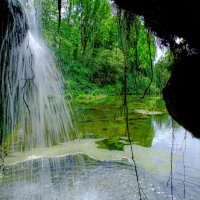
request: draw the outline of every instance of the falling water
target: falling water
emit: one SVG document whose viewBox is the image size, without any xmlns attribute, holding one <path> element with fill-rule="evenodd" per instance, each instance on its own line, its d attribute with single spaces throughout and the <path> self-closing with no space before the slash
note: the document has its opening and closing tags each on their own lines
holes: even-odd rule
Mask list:
<svg viewBox="0 0 200 200">
<path fill-rule="evenodd" d="M 7 182 L 10 178 L 13 182 L 21 180 L 24 184 L 23 190 L 20 192 L 19 196 L 15 195 L 12 197 L 2 197 L 8 199 L 12 198 L 19 199 L 27 199 L 27 197 L 23 196 L 23 192 L 27 192 L 28 198 L 47 199 L 48 192 L 46 192 L 46 187 L 52 185 L 52 181 L 51 170 L 53 165 L 54 170 L 59 170 L 60 162 L 51 158 L 51 164 L 49 158 L 45 157 L 44 147 L 52 146 L 70 140 L 69 131 L 73 126 L 70 117 L 69 110 L 64 95 L 62 77 L 57 68 L 48 49 L 44 43 L 40 31 L 38 19 L 41 15 L 41 0 L 7 0 L 8 14 L 7 25 L 5 32 L 5 36 L 2 41 L 0 52 L 0 70 L 1 74 L 0 81 L 1 86 L 0 113 L 2 116 L 0 122 L 0 141 L 1 145 L 0 151 L 2 159 L 1 159 L 4 172 L 0 173 L 0 180 L 3 173 Z M 33 159 L 30 165 L 22 164 L 20 168 L 15 167 L 11 167 L 11 171 L 6 175 L 6 164 L 4 167 L 4 154 L 20 151 L 23 152 L 31 152 L 35 148 L 42 148 L 40 162 L 35 167 Z M 6 190 L 5 194 L 10 194 L 17 189 L 16 185 L 10 185 Z M 32 193 L 32 188 L 28 181 L 30 179 L 33 184 L 38 184 L 38 188 L 33 192 L 38 197 L 33 197 Z M 37 174 L 33 173 L 37 167 Z"/>
<path fill-rule="evenodd" d="M 1 88 L 0 109 L 0 152 L 4 158 L 4 149 L 9 152 L 20 151 L 24 152 L 35 149 L 43 150 L 47 147 L 55 145 L 70 139 L 69 130 L 72 126 L 68 107 L 65 101 L 63 89 L 62 77 L 55 65 L 51 55 L 48 49 L 45 45 L 40 34 L 40 26 L 38 23 L 41 12 L 40 8 L 41 0 L 8 0 L 8 12 L 7 30 L 5 30 L 5 36 L 1 42 L 0 53 L 0 84 Z M 83 199 L 87 200 L 112 199 L 120 200 L 125 198 L 128 199 L 139 199 L 136 178 L 132 165 L 113 161 L 96 161 L 84 155 L 79 154 L 73 155 L 66 155 L 55 157 L 47 157 L 44 152 L 39 152 L 41 156 L 35 158 L 27 159 L 21 162 L 3 166 L 3 172 L 0 171 L 0 199 L 31 200 L 35 199 L 48 200 L 52 199 L 69 200 L 78 200 Z M 141 176 L 140 179 L 141 184 L 145 185 L 144 192 L 148 199 L 171 199 L 167 191 L 160 189 L 160 174 L 156 174 L 156 180 L 152 182 L 152 177 L 143 172 L 142 168 L 139 168 Z M 199 185 L 196 182 L 191 188 L 198 194 Z M 134 147 L 139 148 L 140 156 L 148 154 L 146 150 L 142 151 L 141 147 Z M 87 161 L 85 166 L 84 160 Z M 155 186 L 159 183 L 159 187 Z M 191 178 L 196 177 L 196 174 Z"/>
<path fill-rule="evenodd" d="M 3 135 L 2 139 L 5 146 L 9 147 L 13 150 L 21 148 L 26 150 L 35 147 L 41 147 L 50 146 L 69 140 L 68 130 L 72 125 L 69 112 L 64 97 L 62 77 L 55 65 L 51 55 L 44 43 L 41 36 L 38 23 L 41 10 L 34 7 L 40 5 L 42 1 L 28 0 L 20 0 L 20 3 L 16 0 L 9 0 L 8 5 L 13 21 L 12 26 L 8 24 L 8 27 L 1 48 L 1 54 L 0 58 L 1 66 L 1 83 L 3 111 Z"/>
</svg>

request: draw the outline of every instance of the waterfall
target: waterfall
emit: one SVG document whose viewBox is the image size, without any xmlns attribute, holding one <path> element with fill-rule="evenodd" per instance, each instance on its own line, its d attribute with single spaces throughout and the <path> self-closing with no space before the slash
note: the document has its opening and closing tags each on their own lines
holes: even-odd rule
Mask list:
<svg viewBox="0 0 200 200">
<path fill-rule="evenodd" d="M 72 123 L 70 116 L 70 110 L 64 97 L 64 93 L 63 78 L 54 62 L 53 57 L 44 42 L 41 33 L 40 23 L 42 0 L 7 0 L 5 4 L 8 12 L 3 23 L 4 38 L 0 38 L 0 70 L 1 74 L 0 79 L 1 92 L 0 101 L 0 149 L 1 159 L 0 184 L 3 178 L 6 182 L 11 179 L 14 183 L 20 181 L 19 184 L 15 184 L 7 186 L 2 198 L 10 199 L 9 195 L 16 199 L 48 199 L 52 191 L 48 188 L 53 188 L 52 186 L 55 179 L 52 175 L 52 170 L 59 173 L 61 164 L 59 159 L 53 157 L 50 159 L 45 153 L 46 147 L 50 147 L 70 140 L 69 131 L 74 129 Z M 4 160 L 5 154 L 12 154 L 12 152 L 26 155 L 26 151 L 28 156 L 18 167 L 14 164 L 9 166 Z M 32 153 L 34 149 L 39 149 L 39 156 Z M 22 191 L 18 192 L 23 184 Z"/>
<path fill-rule="evenodd" d="M 41 1 L 31 0 L 8 0 L 8 6 L 10 14 L 6 32 L 0 49 L 1 79 L 1 105 L 3 119 L 1 120 L 3 125 L 1 139 L 2 146 L 15 150 L 20 148 L 24 150 L 39 147 L 51 146 L 66 141 L 70 139 L 69 132 L 69 128 L 73 128 L 68 107 L 64 98 L 64 94 L 62 76 L 58 70 L 47 47 L 43 41 L 38 20 L 41 14 L 41 9 L 38 7 L 41 5 Z"/>
</svg>

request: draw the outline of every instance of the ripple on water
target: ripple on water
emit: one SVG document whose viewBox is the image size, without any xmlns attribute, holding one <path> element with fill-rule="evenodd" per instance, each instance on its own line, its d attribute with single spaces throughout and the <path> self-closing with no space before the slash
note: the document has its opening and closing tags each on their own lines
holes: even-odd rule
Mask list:
<svg viewBox="0 0 200 200">
<path fill-rule="evenodd" d="M 7 173 L 7 177 L 0 186 L 0 199 L 11 199 L 20 200 L 24 199 L 27 200 L 31 199 L 54 200 L 58 199 L 63 200 L 120 200 L 124 199 L 129 200 L 138 199 L 138 187 L 134 171 L 134 167 L 130 164 L 114 161 L 99 161 L 93 160 L 86 156 L 84 156 L 80 155 L 73 155 L 60 157 L 56 159 L 43 159 L 39 158 L 33 161 L 29 160 L 24 163 L 19 163 L 15 166 L 5 169 L 10 172 L 17 167 L 18 171 L 14 171 L 11 179 L 8 178 L 11 173 Z M 143 190 L 142 196 L 146 195 L 148 199 L 152 200 L 159 199 L 169 199 L 169 193 L 159 186 L 151 176 L 147 174 L 139 167 L 139 172 L 140 184 Z M 30 167 L 31 162 L 34 166 Z M 49 169 L 47 164 L 43 163 L 49 163 Z M 42 169 L 41 166 L 45 166 Z"/>
</svg>

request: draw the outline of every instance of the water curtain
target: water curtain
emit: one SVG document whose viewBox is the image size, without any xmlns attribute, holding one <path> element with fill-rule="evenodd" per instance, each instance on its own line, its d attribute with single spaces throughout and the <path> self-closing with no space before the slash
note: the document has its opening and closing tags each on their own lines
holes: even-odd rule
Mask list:
<svg viewBox="0 0 200 200">
<path fill-rule="evenodd" d="M 41 7 L 42 4 L 40 0 L 8 0 L 9 20 L 8 18 L 7 28 L 5 32 L 5 36 L 2 41 L 0 52 L 1 74 L 1 110 L 2 114 L 1 125 L 1 144 L 3 148 L 8 148 L 11 150 L 23 150 L 30 149 L 34 147 L 41 147 L 50 146 L 69 140 L 69 127 L 72 127 L 69 111 L 68 107 L 64 98 L 64 94 L 62 77 L 55 64 L 52 58 L 52 56 L 42 39 L 40 27 Z"/>
</svg>

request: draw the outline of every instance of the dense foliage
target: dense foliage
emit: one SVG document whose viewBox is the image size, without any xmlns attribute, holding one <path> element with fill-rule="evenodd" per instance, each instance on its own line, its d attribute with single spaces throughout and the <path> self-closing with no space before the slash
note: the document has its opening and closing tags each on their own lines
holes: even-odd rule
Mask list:
<svg viewBox="0 0 200 200">
<path fill-rule="evenodd" d="M 43 12 L 42 19 L 43 33 L 47 42 L 54 52 L 57 59 L 57 64 L 61 69 L 63 73 L 66 85 L 66 95 L 70 97 L 88 93 L 96 95 L 105 93 L 110 95 L 122 93 L 124 75 L 123 74 L 127 59 L 130 66 L 128 72 L 128 94 L 143 94 L 148 85 L 152 82 L 148 90 L 148 94 L 160 94 L 169 76 L 168 69 L 168 59 L 163 59 L 153 66 L 154 72 L 152 72 L 151 64 L 155 58 L 156 47 L 154 38 L 144 27 L 142 19 L 136 16 L 129 30 L 129 45 L 128 50 L 124 50 L 125 40 L 125 33 L 121 27 L 126 18 L 123 12 L 119 14 L 116 8 L 111 6 L 108 0 L 77 0 L 63 1 L 61 10 L 62 16 L 60 27 L 58 27 L 58 20 L 59 16 L 57 8 L 57 0 L 50 0 L 43 3 Z"/>
</svg>

